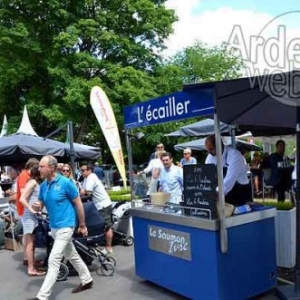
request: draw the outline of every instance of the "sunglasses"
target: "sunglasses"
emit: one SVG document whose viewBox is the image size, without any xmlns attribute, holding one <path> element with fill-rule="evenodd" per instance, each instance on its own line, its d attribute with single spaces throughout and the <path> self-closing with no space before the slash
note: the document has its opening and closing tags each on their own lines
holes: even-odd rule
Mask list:
<svg viewBox="0 0 300 300">
<path fill-rule="evenodd" d="M 185 155 L 189 154 L 191 153 L 182 153 Z"/>
<path fill-rule="evenodd" d="M 83 172 L 87 171 L 87 169 L 82 169 L 79 171 Z"/>
<path fill-rule="evenodd" d="M 70 172 L 70 170 L 68 169 L 63 169 L 62 172 Z"/>
</svg>

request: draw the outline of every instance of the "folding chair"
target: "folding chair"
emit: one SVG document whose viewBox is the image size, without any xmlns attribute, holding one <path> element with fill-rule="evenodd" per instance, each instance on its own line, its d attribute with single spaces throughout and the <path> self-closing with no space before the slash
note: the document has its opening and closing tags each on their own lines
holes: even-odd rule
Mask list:
<svg viewBox="0 0 300 300">
<path fill-rule="evenodd" d="M 273 199 L 274 197 L 274 190 L 272 184 L 271 186 L 269 182 L 271 175 L 271 169 L 269 168 L 265 169 L 262 169 L 262 190 L 263 196 L 262 194 L 263 200 L 264 203 L 265 199 L 265 194 L 268 193 Z"/>
</svg>

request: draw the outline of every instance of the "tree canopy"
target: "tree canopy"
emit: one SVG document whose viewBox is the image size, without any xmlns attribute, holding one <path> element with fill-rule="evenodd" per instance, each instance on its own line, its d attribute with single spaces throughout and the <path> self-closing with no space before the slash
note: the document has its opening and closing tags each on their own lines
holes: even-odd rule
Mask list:
<svg viewBox="0 0 300 300">
<path fill-rule="evenodd" d="M 1 0 L 0 5 L 0 112 L 5 112 L 9 115 L 16 115 L 26 103 L 37 131 L 42 135 L 48 132 L 59 124 L 71 119 L 78 125 L 77 140 L 81 140 L 84 133 L 97 123 L 91 121 L 92 112 L 89 103 L 89 93 L 93 85 L 100 85 L 107 93 L 112 102 L 119 121 L 123 106 L 155 96 L 156 92 L 151 81 L 151 74 L 158 64 L 159 60 L 155 50 L 163 49 L 163 41 L 172 32 L 172 24 L 176 19 L 172 10 L 168 10 L 160 3 L 156 4 L 149 0 L 119 0 L 111 1 L 71 0 L 67 1 Z"/>
<path fill-rule="evenodd" d="M 53 0 L 0 0 L 0 116 L 6 114 L 12 131 L 16 130 L 21 118 L 21 112 L 26 103 L 32 124 L 39 135 L 46 135 L 70 119 L 75 123 L 75 140 L 106 148 L 106 143 L 89 104 L 89 96 L 92 86 L 99 85 L 104 89 L 113 106 L 122 140 L 123 118 L 123 107 L 182 89 L 182 83 L 225 79 L 237 77 L 242 64 L 226 50 L 224 46 L 211 48 L 199 43 L 183 50 L 165 62 L 158 54 L 164 49 L 164 42 L 172 32 L 172 25 L 177 19 L 173 10 L 165 9 L 164 0 L 67 0 L 63 1 Z M 145 143 L 149 154 L 157 142 L 162 141 L 171 145 L 177 141 L 163 137 L 165 133 L 177 129 L 185 123 L 175 122 L 146 128 L 147 137 Z M 141 161 L 145 160 L 145 148 L 136 145 L 134 149 L 137 160 Z"/>
</svg>

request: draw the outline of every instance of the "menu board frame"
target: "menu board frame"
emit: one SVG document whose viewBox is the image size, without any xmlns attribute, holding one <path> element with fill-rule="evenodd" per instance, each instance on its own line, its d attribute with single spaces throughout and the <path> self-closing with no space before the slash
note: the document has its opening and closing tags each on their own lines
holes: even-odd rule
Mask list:
<svg viewBox="0 0 300 300">
<path fill-rule="evenodd" d="M 194 165 L 187 165 L 183 166 L 183 183 L 184 187 L 183 194 L 183 201 L 181 205 L 185 207 L 183 210 L 185 215 L 199 217 L 207 219 L 218 219 L 217 208 L 217 194 L 216 189 L 218 185 L 217 174 L 217 167 L 213 164 L 196 164 Z"/>
</svg>

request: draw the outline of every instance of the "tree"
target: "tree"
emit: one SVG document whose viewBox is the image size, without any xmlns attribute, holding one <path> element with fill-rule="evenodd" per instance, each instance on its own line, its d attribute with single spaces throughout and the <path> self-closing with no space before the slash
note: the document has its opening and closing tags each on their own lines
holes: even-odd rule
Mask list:
<svg viewBox="0 0 300 300">
<path fill-rule="evenodd" d="M 168 63 L 179 68 L 181 71 L 181 76 L 184 83 L 208 82 L 213 81 L 217 81 L 236 78 L 240 77 L 242 74 L 242 69 L 244 65 L 241 59 L 234 55 L 227 47 L 225 43 L 220 46 L 210 47 L 198 41 L 194 46 L 188 47 L 179 52 L 173 57 L 172 57 Z"/>
<path fill-rule="evenodd" d="M 121 129 L 122 127 L 122 107 L 157 95 L 152 83 L 152 73 L 160 62 L 155 50 L 163 49 L 163 41 L 172 31 L 172 24 L 176 19 L 172 10 L 166 9 L 162 3 L 149 0 L 72 0 L 60 1 L 56 0 L 46 1 L 24 0 L 0 0 L 0 112 L 12 116 L 18 114 L 26 103 L 36 131 L 41 135 L 45 135 L 69 119 L 73 120 L 76 124 L 77 141 L 82 141 L 86 132 L 93 132 L 93 128 L 98 127 L 89 104 L 89 94 L 92 86 L 99 85 L 104 88 L 113 105 Z"/>
</svg>

